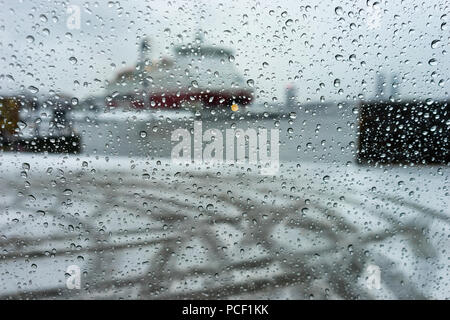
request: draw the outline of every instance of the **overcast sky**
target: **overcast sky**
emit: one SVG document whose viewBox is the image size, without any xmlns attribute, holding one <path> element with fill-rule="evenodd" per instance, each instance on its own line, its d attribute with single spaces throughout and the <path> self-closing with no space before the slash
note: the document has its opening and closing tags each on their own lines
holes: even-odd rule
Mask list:
<svg viewBox="0 0 450 320">
<path fill-rule="evenodd" d="M 53 90 L 81 97 L 102 94 L 106 80 L 111 80 L 118 69 L 131 65 L 136 61 L 139 39 L 146 34 L 153 40 L 153 57 L 169 56 L 173 45 L 192 41 L 195 31 L 200 28 L 206 32 L 205 42 L 233 49 L 238 70 L 248 79 L 254 79 L 258 102 L 285 99 L 284 89 L 288 83 L 294 83 L 297 88 L 299 101 L 317 101 L 322 97 L 327 101 L 355 99 L 359 93 L 367 97 L 373 96 L 376 72 L 394 73 L 403 78 L 399 90 L 403 97 L 443 98 L 448 96 L 450 67 L 448 52 L 449 46 L 449 5 L 447 0 L 407 1 L 381 1 L 374 6 L 372 1 L 328 1 L 324 0 L 296 1 L 140 1 L 37 1 L 0 0 L 0 93 L 38 88 L 41 95 Z M 66 24 L 69 15 L 66 11 L 68 5 L 78 5 L 81 9 L 81 24 L 78 30 L 70 30 Z"/>
</svg>

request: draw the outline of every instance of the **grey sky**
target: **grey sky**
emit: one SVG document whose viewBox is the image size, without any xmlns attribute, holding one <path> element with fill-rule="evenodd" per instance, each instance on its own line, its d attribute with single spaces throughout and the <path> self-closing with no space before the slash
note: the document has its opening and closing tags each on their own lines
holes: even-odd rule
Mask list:
<svg viewBox="0 0 450 320">
<path fill-rule="evenodd" d="M 235 63 L 246 79 L 254 79 L 258 101 L 284 100 L 284 89 L 288 83 L 294 83 L 298 89 L 299 101 L 305 101 L 354 99 L 362 92 L 367 98 L 373 95 L 376 72 L 394 73 L 403 78 L 399 91 L 404 97 L 441 98 L 448 96 L 450 63 L 448 58 L 449 38 L 449 5 L 447 0 L 415 1 L 380 1 L 373 10 L 372 1 L 199 1 L 32 1 L 0 0 L 0 93 L 20 91 L 20 87 L 36 86 L 42 94 L 54 89 L 81 97 L 102 93 L 106 80 L 114 78 L 115 71 L 136 62 L 138 38 L 146 34 L 152 38 L 155 58 L 170 55 L 172 45 L 192 41 L 195 30 L 200 28 L 208 33 L 205 39 L 208 43 L 232 48 L 235 52 Z M 72 4 L 81 6 L 81 29 L 69 30 L 66 25 L 67 16 L 66 7 Z M 340 79 L 340 86 L 334 87 L 335 79 Z"/>
</svg>

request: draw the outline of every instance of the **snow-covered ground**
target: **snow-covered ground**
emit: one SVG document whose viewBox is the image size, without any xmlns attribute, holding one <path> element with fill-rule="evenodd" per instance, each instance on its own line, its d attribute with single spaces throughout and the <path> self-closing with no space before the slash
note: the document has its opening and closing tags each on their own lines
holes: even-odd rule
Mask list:
<svg viewBox="0 0 450 320">
<path fill-rule="evenodd" d="M 315 299 L 326 298 L 450 298 L 450 249 L 449 168 L 436 166 L 368 168 L 347 163 L 295 162 L 283 161 L 278 176 L 262 176 L 256 167 L 225 165 L 176 165 L 167 160 L 124 157 L 11 154 L 1 153 L 0 158 L 0 174 L 2 181 L 0 192 L 0 298 L 230 298 Z M 81 269 L 81 289 L 66 289 L 67 267 L 75 265 Z M 371 265 L 380 268 L 381 289 L 368 288 L 367 269 Z"/>
</svg>

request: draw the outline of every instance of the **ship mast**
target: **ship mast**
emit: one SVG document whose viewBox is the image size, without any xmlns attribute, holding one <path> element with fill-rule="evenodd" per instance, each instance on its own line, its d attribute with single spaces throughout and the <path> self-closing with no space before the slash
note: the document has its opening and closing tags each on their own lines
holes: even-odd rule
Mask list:
<svg viewBox="0 0 450 320">
<path fill-rule="evenodd" d="M 140 45 L 139 52 L 139 56 L 137 65 L 138 77 L 142 84 L 142 96 L 144 107 L 147 107 L 149 103 L 149 95 L 148 97 L 149 92 L 148 88 L 149 86 L 149 82 L 146 78 L 147 72 L 148 67 L 152 65 L 151 56 L 151 42 L 150 38 L 146 37 L 142 40 Z"/>
<path fill-rule="evenodd" d="M 140 48 L 139 56 L 138 67 L 143 69 L 140 71 L 144 70 L 145 66 L 150 65 L 151 63 L 151 40 L 147 37 L 141 41 Z"/>
</svg>

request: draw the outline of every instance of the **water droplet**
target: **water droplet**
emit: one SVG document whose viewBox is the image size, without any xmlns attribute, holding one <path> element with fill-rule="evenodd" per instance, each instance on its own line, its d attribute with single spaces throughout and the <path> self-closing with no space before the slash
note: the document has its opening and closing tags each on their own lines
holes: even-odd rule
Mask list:
<svg viewBox="0 0 450 320">
<path fill-rule="evenodd" d="M 69 58 L 69 60 L 73 65 L 76 64 L 77 64 L 78 60 L 74 57 L 73 56 Z"/>
<path fill-rule="evenodd" d="M 35 94 L 39 92 L 39 89 L 37 87 L 33 86 L 29 86 L 28 89 L 31 93 Z"/>
<path fill-rule="evenodd" d="M 17 123 L 17 125 L 20 131 L 26 128 L 27 127 L 27 123 L 23 121 L 19 120 Z"/>
<path fill-rule="evenodd" d="M 440 40 L 433 40 L 431 43 L 431 48 L 435 49 L 436 48 L 437 48 L 440 42 Z"/>
<path fill-rule="evenodd" d="M 351 243 L 349 246 L 348 244 L 347 250 L 348 250 L 350 254 L 353 254 L 353 246 Z"/>
</svg>

